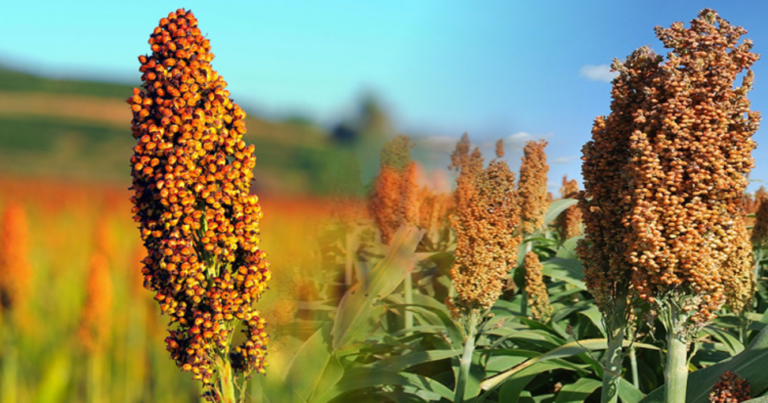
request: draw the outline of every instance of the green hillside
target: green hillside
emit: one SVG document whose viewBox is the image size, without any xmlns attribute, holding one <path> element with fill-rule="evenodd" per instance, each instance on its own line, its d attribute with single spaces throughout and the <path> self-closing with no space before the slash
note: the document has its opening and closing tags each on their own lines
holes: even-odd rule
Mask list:
<svg viewBox="0 0 768 403">
<path fill-rule="evenodd" d="M 135 142 L 130 132 L 130 112 L 124 101 L 133 88 L 128 85 L 70 80 L 53 80 L 0 67 L 0 174 L 67 177 L 124 183 L 130 184 L 130 169 L 128 163 Z M 248 130 L 246 141 L 256 145 L 257 165 L 255 172 L 258 187 L 270 192 L 324 194 L 334 187 L 332 183 L 341 162 L 350 160 L 351 153 L 348 149 L 334 144 L 325 130 L 304 121 L 277 122 L 264 120 L 249 114 L 246 123 Z"/>
</svg>

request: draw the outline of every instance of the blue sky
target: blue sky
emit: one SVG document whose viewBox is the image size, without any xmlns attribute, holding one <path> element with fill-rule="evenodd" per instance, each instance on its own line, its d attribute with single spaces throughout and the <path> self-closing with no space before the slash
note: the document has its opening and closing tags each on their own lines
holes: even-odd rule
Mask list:
<svg viewBox="0 0 768 403">
<path fill-rule="evenodd" d="M 400 131 L 431 136 L 430 147 L 446 148 L 466 130 L 475 143 L 489 145 L 500 137 L 513 141 L 508 158 L 513 167 L 519 166 L 519 145 L 526 139 L 545 137 L 549 141 L 550 177 L 555 191 L 563 174 L 575 177 L 580 173 L 580 149 L 589 139 L 593 118 L 609 112 L 610 88 L 603 69 L 615 58 L 623 59 L 635 48 L 648 44 L 658 52 L 666 53 L 652 31 L 655 25 L 668 26 L 675 21 L 690 22 L 702 8 L 711 7 L 732 23 L 746 28 L 758 54 L 768 49 L 768 25 L 764 24 L 768 3 L 739 1 L 472 1 L 325 1 L 267 1 L 233 2 L 191 1 L 180 3 L 161 1 L 104 2 L 18 1 L 5 3 L 0 23 L 0 62 L 54 77 L 73 77 L 134 83 L 139 79 L 137 55 L 148 53 L 147 38 L 161 17 L 181 6 L 192 10 L 200 21 L 200 28 L 211 40 L 215 68 L 225 77 L 235 100 L 266 116 L 305 115 L 327 126 L 351 114 L 362 94 L 372 91 L 383 101 Z M 755 110 L 765 110 L 768 103 L 768 62 L 760 60 L 755 66 L 755 88 L 750 96 Z M 768 180 L 768 142 L 763 141 L 764 129 L 754 136 L 760 145 L 754 154 L 757 164 L 751 178 Z"/>
</svg>

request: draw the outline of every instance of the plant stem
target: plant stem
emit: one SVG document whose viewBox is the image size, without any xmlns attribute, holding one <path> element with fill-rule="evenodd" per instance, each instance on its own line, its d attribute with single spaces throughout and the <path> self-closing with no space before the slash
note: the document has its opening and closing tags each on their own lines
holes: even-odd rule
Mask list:
<svg viewBox="0 0 768 403">
<path fill-rule="evenodd" d="M 404 281 L 404 301 L 407 306 L 413 303 L 413 294 L 412 273 L 409 271 L 406 275 Z M 407 330 L 413 328 L 413 312 L 408 308 L 404 308 L 404 328 L 407 332 Z"/>
<path fill-rule="evenodd" d="M 94 352 L 90 352 L 88 356 L 88 376 L 87 401 L 91 403 L 98 403 L 103 401 L 102 382 L 103 382 L 102 371 L 102 359 L 101 354 Z"/>
<path fill-rule="evenodd" d="M 17 402 L 17 395 L 18 353 L 11 337 L 10 330 L 5 334 L 0 334 L 0 341 L 3 345 L 2 353 L 0 362 L 2 365 L 2 375 L 0 379 L 0 402 Z M 9 326 L 6 322 L 5 326 Z"/>
<path fill-rule="evenodd" d="M 665 393 L 667 402 L 685 402 L 687 385 L 688 373 L 687 351 L 688 349 L 687 342 L 681 339 L 680 325 L 679 325 L 681 313 L 676 303 L 671 303 L 669 305 L 670 313 L 669 311 L 670 318 L 667 333 L 668 350 L 667 357 L 666 366 L 664 370 L 665 384 Z"/>
<path fill-rule="evenodd" d="M 475 347 L 475 340 L 477 328 L 478 314 L 472 311 L 468 319 L 467 332 L 467 336 L 465 340 L 464 351 L 462 356 L 459 361 L 460 365 L 459 375 L 456 384 L 454 402 L 457 403 L 463 403 L 466 386 L 469 378 L 473 354 Z"/>
<path fill-rule="evenodd" d="M 636 348 L 634 345 L 630 347 L 629 353 L 630 355 L 630 360 L 632 375 L 633 384 L 635 388 L 639 389 L 639 378 L 636 353 Z"/>
<path fill-rule="evenodd" d="M 618 402 L 620 381 L 621 377 L 623 358 L 622 347 L 626 325 L 626 295 L 621 294 L 617 296 L 613 312 L 610 313 L 605 322 L 607 327 L 608 343 L 606 354 L 601 397 L 601 403 L 614 403 Z"/>
<path fill-rule="evenodd" d="M 221 403 L 236 403 L 234 383 L 233 382 L 233 374 L 229 359 L 217 356 L 216 361 L 216 365 L 219 378 L 219 384 L 221 393 L 220 400 Z"/>
</svg>

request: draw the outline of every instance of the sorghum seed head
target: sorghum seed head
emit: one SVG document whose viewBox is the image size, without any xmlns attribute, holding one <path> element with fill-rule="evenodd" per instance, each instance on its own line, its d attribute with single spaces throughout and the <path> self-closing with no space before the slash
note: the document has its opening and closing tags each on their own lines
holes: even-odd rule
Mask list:
<svg viewBox="0 0 768 403">
<path fill-rule="evenodd" d="M 483 313 L 493 305 L 500 295 L 509 271 L 516 262 L 520 238 L 513 233 L 519 222 L 519 209 L 517 196 L 514 186 L 514 175 L 503 160 L 495 160 L 477 176 L 476 190 L 464 209 L 459 211 L 453 225 L 457 235 L 456 257 L 451 272 L 452 284 L 458 295 L 452 300 L 448 300 L 448 304 L 454 316 L 466 315 L 472 311 Z"/>
<path fill-rule="evenodd" d="M 710 403 L 740 403 L 751 399 L 750 394 L 750 386 L 749 381 L 743 379 L 733 372 L 728 369 L 713 386 L 708 398 Z"/>
<path fill-rule="evenodd" d="M 25 212 L 22 206 L 14 202 L 7 202 L 0 217 L 0 310 L 11 310 L 24 304 L 28 295 L 32 271 L 28 256 L 29 250 L 28 224 Z"/>
<path fill-rule="evenodd" d="M 526 143 L 520 169 L 520 175 L 518 187 L 518 192 L 520 200 L 521 212 L 522 233 L 528 235 L 533 233 L 544 226 L 544 216 L 548 207 L 546 202 L 547 196 L 547 177 L 548 167 L 544 150 L 547 144 L 544 139 L 539 141 L 530 141 Z"/>
<path fill-rule="evenodd" d="M 243 323 L 246 339 L 229 357 L 235 372 L 248 373 L 253 370 L 263 374 L 268 337 L 264 330 L 266 324 L 251 305 L 258 300 L 271 276 L 265 252 L 259 248 L 259 219 L 263 216 L 258 197 L 249 193 L 256 161 L 253 144 L 249 146 L 243 141 L 245 112 L 231 100 L 226 81 L 210 66 L 214 57 L 208 40 L 202 34 L 195 15 L 180 8 L 161 20 L 149 39 L 152 54 L 140 57 L 143 84 L 127 99 L 133 110 L 132 131 L 137 142 L 131 159 L 134 195 L 132 199 L 134 218 L 138 224 L 147 254 L 143 261 L 144 283 L 175 325 L 166 341 L 172 357 L 183 370 L 190 371 L 207 386 L 212 380 L 214 363 L 208 351 L 229 351 L 228 342 L 237 322 Z M 196 323 L 201 320 L 219 329 L 215 332 L 202 332 Z"/>
<path fill-rule="evenodd" d="M 562 241 L 563 241 L 581 234 L 582 213 L 578 206 L 570 206 L 557 217 L 556 227 Z M 561 197 L 564 199 L 568 198 L 575 199 L 578 197 L 578 184 L 575 179 L 568 181 L 566 175 L 563 178 L 563 184 L 560 190 Z"/>
<path fill-rule="evenodd" d="M 546 286 L 544 282 L 542 273 L 543 267 L 537 254 L 531 251 L 526 254 L 524 258 L 525 282 L 525 289 L 527 296 L 527 303 L 531 311 L 533 318 L 539 320 L 546 320 L 552 314 L 552 308 L 549 303 L 549 295 Z"/>
<path fill-rule="evenodd" d="M 112 284 L 108 260 L 102 252 L 96 252 L 91 258 L 86 284 L 86 298 L 81 319 L 79 333 L 82 345 L 89 353 L 101 353 L 108 342 L 112 312 Z"/>
</svg>

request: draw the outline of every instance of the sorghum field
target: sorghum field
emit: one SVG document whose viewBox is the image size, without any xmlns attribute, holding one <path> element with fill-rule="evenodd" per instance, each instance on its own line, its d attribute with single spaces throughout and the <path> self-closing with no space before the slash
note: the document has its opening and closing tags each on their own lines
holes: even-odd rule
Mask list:
<svg viewBox="0 0 768 403">
<path fill-rule="evenodd" d="M 612 65 L 610 114 L 594 118 L 590 141 L 581 149 L 581 171 L 562 178 L 550 178 L 546 139 L 526 142 L 519 170 L 512 170 L 504 158 L 509 147 L 502 138 L 484 155 L 465 132 L 437 175 L 427 175 L 417 155 L 418 138 L 389 135 L 375 151 L 376 176 L 365 184 L 362 162 L 348 145 L 329 146 L 306 126 L 250 118 L 230 96 L 225 72 L 214 69 L 212 47 L 193 12 L 180 8 L 160 18 L 139 61 L 140 85 L 98 88 L 122 94 L 123 103 L 101 102 L 99 124 L 69 131 L 118 133 L 93 148 L 94 160 L 85 162 L 75 151 L 44 150 L 33 155 L 21 136 L 1 140 L 10 158 L 32 158 L 29 168 L 0 175 L 0 402 L 528 402 L 768 402 L 768 291 L 764 269 L 768 255 L 768 191 L 747 192 L 760 114 L 749 107 L 757 58 L 744 30 L 705 8 L 688 23 L 656 28 L 656 36 L 670 53 L 662 56 L 643 45 Z M 25 121 L 23 102 L 0 106 L 19 114 L 0 123 L 35 132 L 43 120 Z M 51 171 L 80 160 L 82 172 L 105 166 L 97 177 L 58 178 Z M 94 105 L 93 90 L 71 83 L 56 88 L 82 105 Z M 59 120 L 88 117 L 82 109 L 50 105 Z M 18 75 L 10 80 L 53 85 L 44 79 Z M 553 180 L 563 184 L 555 195 L 546 186 Z M 123 160 L 109 158 L 114 146 Z M 450 177 L 449 191 L 438 180 Z M 278 132 L 280 141 L 263 133 Z"/>
</svg>

